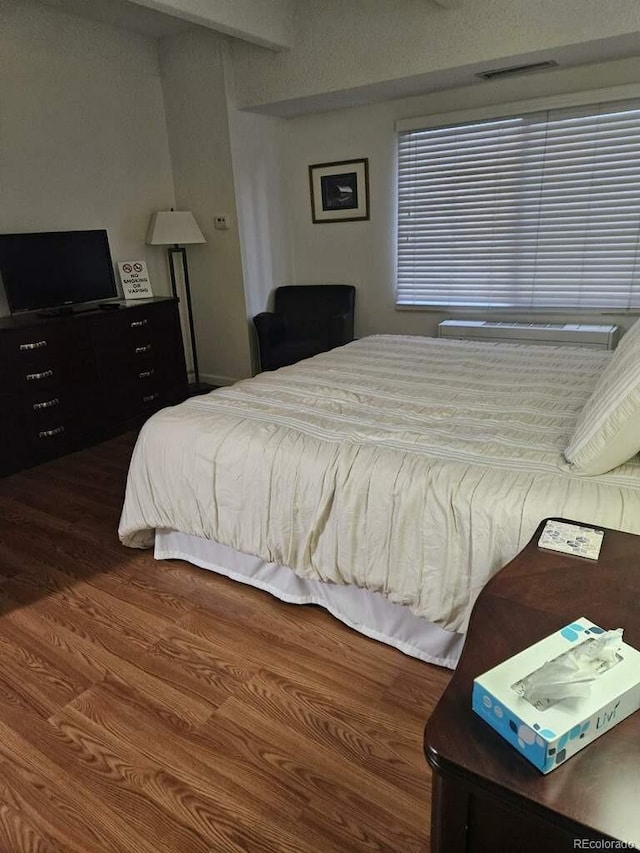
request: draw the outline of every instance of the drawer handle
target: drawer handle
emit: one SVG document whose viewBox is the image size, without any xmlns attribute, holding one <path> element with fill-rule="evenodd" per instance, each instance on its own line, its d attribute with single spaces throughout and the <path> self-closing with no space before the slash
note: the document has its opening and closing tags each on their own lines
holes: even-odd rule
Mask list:
<svg viewBox="0 0 640 853">
<path fill-rule="evenodd" d="M 148 344 L 144 346 L 135 347 L 135 353 L 138 354 L 148 352 L 152 350 L 152 344 Z"/>
<path fill-rule="evenodd" d="M 151 369 L 143 371 L 138 374 L 140 379 L 143 379 L 152 377 L 155 373 L 155 369 L 151 367 Z"/>
<path fill-rule="evenodd" d="M 54 371 L 51 369 L 42 372 L 27 374 L 25 379 L 28 381 L 39 380 L 43 379 L 48 378 L 54 375 Z"/>
<path fill-rule="evenodd" d="M 59 398 L 53 398 L 50 400 L 33 404 L 33 409 L 36 411 L 53 407 L 59 405 Z"/>
<path fill-rule="evenodd" d="M 20 351 L 24 351 L 35 350 L 43 348 L 47 346 L 47 340 L 40 340 L 40 341 L 22 344 L 18 347 Z"/>
<path fill-rule="evenodd" d="M 66 427 L 60 426 L 55 428 L 47 430 L 43 430 L 39 432 L 39 438 L 46 438 L 58 435 L 64 433 Z"/>
<path fill-rule="evenodd" d="M 143 319 L 141 320 L 133 321 L 130 323 L 130 327 L 133 328 L 139 328 L 147 325 L 147 319 Z"/>
<path fill-rule="evenodd" d="M 143 402 L 146 403 L 151 402 L 159 397 L 159 393 L 154 393 L 149 395 L 143 396 Z"/>
</svg>

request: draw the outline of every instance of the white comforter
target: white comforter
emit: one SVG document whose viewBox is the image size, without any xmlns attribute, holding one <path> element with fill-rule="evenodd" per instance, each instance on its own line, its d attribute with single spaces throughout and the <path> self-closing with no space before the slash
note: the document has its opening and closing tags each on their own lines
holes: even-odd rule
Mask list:
<svg viewBox="0 0 640 853">
<path fill-rule="evenodd" d="M 610 354 L 596 350 L 475 343 L 415 337 L 373 336 L 282 370 L 251 379 L 159 412 L 145 424 L 133 454 L 119 532 L 123 543 L 137 548 L 151 545 L 155 528 L 170 528 L 211 539 L 290 568 L 301 576 L 364 587 L 382 593 L 445 628 L 465 631 L 471 605 L 488 578 L 524 546 L 543 517 L 556 515 L 640 534 L 640 465 L 636 459 L 607 475 L 586 478 L 571 474 L 562 454 L 578 416 Z"/>
</svg>

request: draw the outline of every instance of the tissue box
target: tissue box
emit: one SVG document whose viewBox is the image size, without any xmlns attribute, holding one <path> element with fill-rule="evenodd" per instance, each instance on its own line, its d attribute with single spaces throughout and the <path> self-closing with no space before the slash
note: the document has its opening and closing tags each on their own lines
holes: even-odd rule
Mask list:
<svg viewBox="0 0 640 853">
<path fill-rule="evenodd" d="M 473 680 L 472 709 L 544 774 L 549 772 L 629 715 L 640 708 L 640 652 L 623 642 L 620 651 L 621 660 L 591 682 L 589 697 L 565 699 L 540 711 L 513 689 L 513 685 L 542 666 L 580 643 L 604 633 L 603 629 L 582 617 Z"/>
</svg>

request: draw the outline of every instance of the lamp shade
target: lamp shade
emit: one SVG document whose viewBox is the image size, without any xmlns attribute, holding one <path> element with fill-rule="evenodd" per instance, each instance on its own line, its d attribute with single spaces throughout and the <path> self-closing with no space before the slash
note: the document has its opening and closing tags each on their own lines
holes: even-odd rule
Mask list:
<svg viewBox="0 0 640 853">
<path fill-rule="evenodd" d="M 205 243 L 206 241 L 191 211 L 172 211 L 159 211 L 153 214 L 149 227 L 146 243 L 150 245 L 179 245 Z"/>
</svg>

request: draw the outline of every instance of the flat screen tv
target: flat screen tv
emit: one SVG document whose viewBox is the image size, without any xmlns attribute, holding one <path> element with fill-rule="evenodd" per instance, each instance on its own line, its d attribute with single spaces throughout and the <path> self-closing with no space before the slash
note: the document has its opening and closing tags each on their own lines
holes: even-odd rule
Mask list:
<svg viewBox="0 0 640 853">
<path fill-rule="evenodd" d="M 114 299 L 118 295 L 106 229 L 33 233 L 0 234 L 0 275 L 11 313 L 48 309 L 68 309 L 77 304 Z"/>
</svg>

